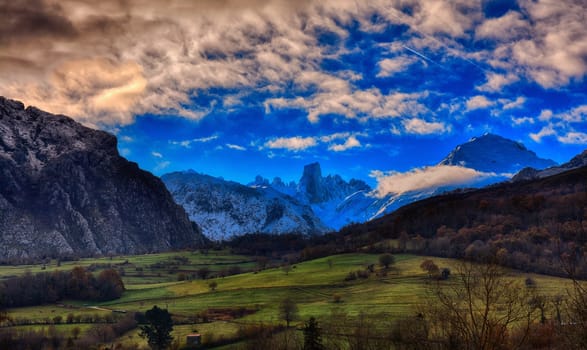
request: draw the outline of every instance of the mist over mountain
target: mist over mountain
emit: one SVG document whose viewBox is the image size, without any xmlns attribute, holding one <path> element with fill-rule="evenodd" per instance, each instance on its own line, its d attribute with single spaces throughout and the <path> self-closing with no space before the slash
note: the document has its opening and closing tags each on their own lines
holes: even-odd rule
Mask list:
<svg viewBox="0 0 587 350">
<path fill-rule="evenodd" d="M 182 248 L 199 245 L 204 241 L 197 225 L 191 222 L 183 209 L 175 203 L 161 180 L 120 156 L 117 149 L 117 139 L 111 134 L 85 127 L 66 116 L 49 114 L 33 107 L 25 108 L 22 103 L 0 97 L 0 243 L 3 259 L 55 256 L 89 256 L 109 254 L 134 254 Z"/>
</svg>

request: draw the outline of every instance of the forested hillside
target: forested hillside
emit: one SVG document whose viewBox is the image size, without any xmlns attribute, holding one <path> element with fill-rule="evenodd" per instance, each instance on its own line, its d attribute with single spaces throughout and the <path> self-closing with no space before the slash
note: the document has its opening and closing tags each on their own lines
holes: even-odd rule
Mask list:
<svg viewBox="0 0 587 350">
<path fill-rule="evenodd" d="M 395 249 L 448 257 L 482 259 L 488 256 L 495 256 L 501 264 L 525 270 L 554 274 L 566 274 L 569 268 L 579 276 L 587 277 L 587 266 L 584 255 L 587 238 L 587 166 L 545 178 L 517 183 L 504 183 L 479 190 L 462 190 L 431 198 L 408 205 L 387 216 L 367 223 L 347 226 L 341 231 L 348 245 L 371 245 L 385 239 L 398 239 Z"/>
</svg>

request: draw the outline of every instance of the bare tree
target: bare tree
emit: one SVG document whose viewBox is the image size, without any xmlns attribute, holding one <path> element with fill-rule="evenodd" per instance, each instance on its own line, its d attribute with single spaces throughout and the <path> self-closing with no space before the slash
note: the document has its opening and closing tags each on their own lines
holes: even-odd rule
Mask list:
<svg viewBox="0 0 587 350">
<path fill-rule="evenodd" d="M 494 264 L 477 264 L 470 262 L 463 262 L 458 267 L 456 277 L 451 283 L 438 282 L 433 288 L 432 297 L 423 315 L 432 324 L 431 331 L 431 340 L 445 348 L 471 350 L 488 350 L 508 348 L 520 348 L 528 339 L 528 334 L 530 326 L 534 320 L 534 308 L 529 305 L 530 297 L 526 288 L 522 286 L 521 282 L 507 277 L 504 269 Z M 517 327 L 518 338 L 514 339 L 508 336 L 508 330 L 514 326 Z"/>
<path fill-rule="evenodd" d="M 281 301 L 279 308 L 279 313 L 281 318 L 286 322 L 287 328 L 289 328 L 291 322 L 297 318 L 298 312 L 298 307 L 295 301 L 290 298 L 286 298 Z"/>
</svg>

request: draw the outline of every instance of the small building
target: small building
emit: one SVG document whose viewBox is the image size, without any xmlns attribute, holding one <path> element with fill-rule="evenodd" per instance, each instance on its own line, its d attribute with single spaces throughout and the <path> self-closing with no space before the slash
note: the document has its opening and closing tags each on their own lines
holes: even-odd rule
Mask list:
<svg viewBox="0 0 587 350">
<path fill-rule="evenodd" d="M 186 345 L 189 347 L 197 347 L 201 345 L 201 334 L 195 333 L 193 334 L 188 334 L 186 337 Z"/>
</svg>

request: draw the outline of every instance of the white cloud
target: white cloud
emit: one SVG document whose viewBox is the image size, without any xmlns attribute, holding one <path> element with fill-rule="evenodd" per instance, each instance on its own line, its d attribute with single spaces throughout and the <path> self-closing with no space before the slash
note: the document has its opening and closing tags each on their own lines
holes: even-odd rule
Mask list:
<svg viewBox="0 0 587 350">
<path fill-rule="evenodd" d="M 373 88 L 366 90 L 354 90 L 345 81 L 342 86 L 337 86 L 338 90 L 319 92 L 308 97 L 300 97 L 289 99 L 282 98 L 270 99 L 265 102 L 266 111 L 269 112 L 273 108 L 300 108 L 308 111 L 308 120 L 312 122 L 318 122 L 321 116 L 332 114 L 342 115 L 347 118 L 363 120 L 389 118 L 420 115 L 428 111 L 427 107 L 419 101 L 427 96 L 427 92 L 414 93 L 392 92 L 386 95 L 382 94 L 379 89 Z"/>
<path fill-rule="evenodd" d="M 503 41 L 510 41 L 521 37 L 527 34 L 529 30 L 529 23 L 522 19 L 521 13 L 514 11 L 510 11 L 501 17 L 488 19 L 476 28 L 475 33 L 476 38 L 481 39 L 495 39 Z"/>
<path fill-rule="evenodd" d="M 169 141 L 170 144 L 187 148 L 191 148 L 194 143 L 207 143 L 215 140 L 219 138 L 217 135 L 213 135 L 208 137 L 196 138 L 188 140 L 176 141 Z"/>
<path fill-rule="evenodd" d="M 164 161 L 157 163 L 153 170 L 155 172 L 159 172 L 166 169 L 167 168 L 171 165 L 171 162 L 167 161 Z"/>
<path fill-rule="evenodd" d="M 481 95 L 476 95 L 467 100 L 466 105 L 466 110 L 469 111 L 486 108 L 494 105 L 494 102 L 488 100 L 485 96 Z"/>
<path fill-rule="evenodd" d="M 234 144 L 226 144 L 226 146 L 230 149 L 241 151 L 246 151 L 246 148 L 242 146 Z"/>
<path fill-rule="evenodd" d="M 512 121 L 516 126 L 528 123 L 529 124 L 534 124 L 534 119 L 530 117 L 519 117 L 521 118 L 512 117 Z"/>
<path fill-rule="evenodd" d="M 429 135 L 430 134 L 441 134 L 446 133 L 451 131 L 451 127 L 441 122 L 428 122 L 422 119 L 417 118 L 413 118 L 401 121 L 406 131 L 411 134 Z"/>
<path fill-rule="evenodd" d="M 542 138 L 549 136 L 554 136 L 560 142 L 566 144 L 585 144 L 587 140 L 586 136 L 587 134 L 580 130 L 577 130 L 577 127 L 583 127 L 587 121 L 587 105 L 578 105 L 566 111 L 555 113 L 551 110 L 542 110 L 537 119 L 541 122 L 548 122 L 548 124 L 542 127 L 540 131 L 529 135 L 535 142 L 541 142 Z"/>
<path fill-rule="evenodd" d="M 559 136 L 557 138 L 561 143 L 568 144 L 587 144 L 587 133 L 579 132 L 574 131 L 576 132 L 569 132 L 565 135 Z"/>
<path fill-rule="evenodd" d="M 134 142 L 134 138 L 130 136 L 124 135 L 125 136 L 121 136 L 120 139 L 121 141 L 129 143 L 132 142 Z"/>
<path fill-rule="evenodd" d="M 336 152 L 341 152 L 353 148 L 361 147 L 361 144 L 359 140 L 354 136 L 350 136 L 345 142 L 344 144 L 335 144 L 328 147 L 328 149 L 333 151 Z"/>
<path fill-rule="evenodd" d="M 379 67 L 379 72 L 376 77 L 389 77 L 399 72 L 405 71 L 411 64 L 413 64 L 415 60 L 412 58 L 404 56 L 392 58 L 387 58 L 382 60 L 378 63 Z"/>
<path fill-rule="evenodd" d="M 159 152 L 154 151 L 150 154 L 154 157 L 159 158 L 163 158 L 163 155 Z"/>
<path fill-rule="evenodd" d="M 373 171 L 370 175 L 376 179 L 378 183 L 374 193 L 377 197 L 382 197 L 388 194 L 400 194 L 413 191 L 434 190 L 446 186 L 451 186 L 470 185 L 484 180 L 497 174 L 480 172 L 476 170 L 468 168 L 456 166 L 438 165 L 434 166 L 414 169 L 404 173 L 396 172 L 389 172 Z"/>
<path fill-rule="evenodd" d="M 547 125 L 549 126 L 545 126 L 537 133 L 530 133 L 530 138 L 532 138 L 535 142 L 540 143 L 543 137 L 549 136 L 556 135 L 556 131 L 554 130 L 552 125 Z"/>
<path fill-rule="evenodd" d="M 503 104 L 502 109 L 507 110 L 514 109 L 522 107 L 525 103 L 527 98 L 520 96 L 516 98 L 517 99 L 512 101 L 510 100 L 505 99 L 498 101 Z"/>
<path fill-rule="evenodd" d="M 317 142 L 315 138 L 311 137 L 291 137 L 287 138 L 276 138 L 272 140 L 266 142 L 264 146 L 270 149 L 284 149 L 296 152 L 308 149 L 309 148 L 317 146 Z"/>
<path fill-rule="evenodd" d="M 514 83 L 519 81 L 519 77 L 512 73 L 505 74 L 501 74 L 493 72 L 487 72 L 486 77 L 487 81 L 483 84 L 475 88 L 478 90 L 486 92 L 500 92 L 503 87 Z"/>
<path fill-rule="evenodd" d="M 553 114 L 552 110 L 546 109 L 547 110 L 542 110 L 538 118 L 541 121 L 546 121 L 550 120 L 553 116 Z"/>
<path fill-rule="evenodd" d="M 399 90 L 386 95 L 376 88 L 361 88 L 356 82 L 362 78 L 360 73 L 324 71 L 321 67 L 323 58 L 338 59 L 348 52 L 347 48 L 319 45 L 316 33 L 328 30 L 344 40 L 349 35 L 345 26 L 359 22 L 361 31 L 380 32 L 391 24 L 409 26 L 410 38 L 391 38 L 396 55 L 405 46 L 421 51 L 432 52 L 445 61 L 458 57 L 483 67 L 490 65 L 500 73 L 487 72 L 487 82 L 477 87 L 479 91 L 496 92 L 519 79 L 530 79 L 547 88 L 558 87 L 584 78 L 587 71 L 587 27 L 584 22 L 584 4 L 579 0 L 519 0 L 521 14 L 512 11 L 497 19 L 484 19 L 480 1 L 458 0 L 445 1 L 379 0 L 360 2 L 348 0 L 298 1 L 274 0 L 221 1 L 209 0 L 171 2 L 163 0 L 105 0 L 91 6 L 87 1 L 64 0 L 50 9 L 73 28 L 80 29 L 73 35 L 34 32 L 30 35 L 10 36 L 0 43 L 0 95 L 16 98 L 50 111 L 67 114 L 89 125 L 122 125 L 132 123 L 136 114 L 176 115 L 196 120 L 204 117 L 216 107 L 193 107 L 192 97 L 213 88 L 227 89 L 237 92 L 219 97 L 218 106 L 236 106 L 250 90 L 268 94 L 267 108 L 299 108 L 307 111 L 309 120 L 315 122 L 328 113 L 349 118 L 382 118 L 402 116 L 415 117 L 427 112 L 424 95 L 407 94 Z M 413 58 L 400 56 L 379 62 L 379 76 L 388 76 L 407 68 Z M 476 38 L 490 41 L 491 51 L 484 45 L 466 45 L 474 34 Z M 305 98 L 283 98 L 291 93 Z"/>
</svg>

